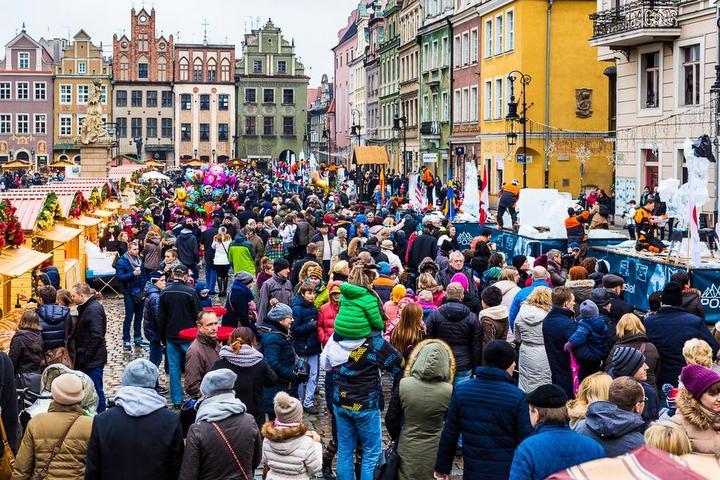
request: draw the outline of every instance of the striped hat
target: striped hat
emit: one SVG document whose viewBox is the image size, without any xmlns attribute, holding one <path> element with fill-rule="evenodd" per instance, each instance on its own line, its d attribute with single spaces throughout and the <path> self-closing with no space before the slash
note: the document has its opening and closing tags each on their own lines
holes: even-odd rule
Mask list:
<svg viewBox="0 0 720 480">
<path fill-rule="evenodd" d="M 616 377 L 623 376 L 631 376 L 639 370 L 646 361 L 645 356 L 637 349 L 630 347 L 619 347 L 614 352 L 612 358 L 613 370 Z"/>
</svg>

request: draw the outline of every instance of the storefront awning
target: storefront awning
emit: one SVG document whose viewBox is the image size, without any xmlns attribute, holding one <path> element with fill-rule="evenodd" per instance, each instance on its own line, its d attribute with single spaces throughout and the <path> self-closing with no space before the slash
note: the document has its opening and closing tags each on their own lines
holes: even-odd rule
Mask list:
<svg viewBox="0 0 720 480">
<path fill-rule="evenodd" d="M 86 227 L 94 226 L 101 222 L 101 218 L 95 218 L 83 215 L 79 216 L 81 217 L 75 218 L 69 218 L 67 221 L 68 224 L 74 225 L 78 225 Z"/>
<path fill-rule="evenodd" d="M 38 232 L 36 236 L 43 239 L 61 243 L 66 243 L 78 236 L 81 232 L 81 230 L 77 228 L 68 227 L 60 225 L 56 225 L 47 230 Z"/>
<path fill-rule="evenodd" d="M 17 248 L 7 248 L 0 252 L 0 275 L 11 278 L 16 278 L 28 272 L 50 258 L 51 254 L 39 252 L 25 247 L 19 247 Z"/>
<path fill-rule="evenodd" d="M 386 146 L 356 146 L 353 151 L 353 162 L 357 165 L 388 165 L 389 159 Z"/>
</svg>

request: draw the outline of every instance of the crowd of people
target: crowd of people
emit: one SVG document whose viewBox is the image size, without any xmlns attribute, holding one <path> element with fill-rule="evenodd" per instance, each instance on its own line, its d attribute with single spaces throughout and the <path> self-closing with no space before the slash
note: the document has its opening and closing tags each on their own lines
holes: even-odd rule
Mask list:
<svg viewBox="0 0 720 480">
<path fill-rule="evenodd" d="M 720 455 L 720 375 L 717 366 L 718 343 L 687 273 L 678 273 L 650 298 L 651 312 L 641 312 L 624 300 L 625 278 L 609 270 L 607 261 L 577 253 L 552 250 L 534 259 L 521 255 L 505 259 L 492 242 L 493 230 L 484 229 L 467 250 L 459 247 L 456 228 L 439 213 L 414 212 L 398 200 L 382 208 L 358 202 L 344 191 L 300 191 L 259 174 L 246 172 L 239 183 L 236 202 L 223 204 L 203 219 L 174 208 L 171 188 L 158 187 L 159 194 L 147 208 L 135 208 L 101 236 L 101 247 L 116 254 L 116 275 L 124 306 L 122 348 L 138 357 L 125 367 L 120 390 L 110 399 L 104 398 L 107 318 L 101 297 L 84 282 L 62 291 L 41 280 L 6 354 L 0 352 L 2 420 L 9 444 L 16 455 L 13 478 L 251 479 L 261 466 L 267 479 L 307 478 L 372 479 L 384 449 L 385 430 L 399 459 L 398 479 L 449 479 L 457 455 L 462 456 L 464 479 L 541 479 L 584 462 L 620 456 L 646 444 L 675 455 Z M 46 411 L 18 426 L 15 386 L 57 362 L 68 364 L 62 375 L 42 378 L 52 399 Z M 325 439 L 310 429 L 306 417 L 328 412 L 333 434 Z"/>
</svg>

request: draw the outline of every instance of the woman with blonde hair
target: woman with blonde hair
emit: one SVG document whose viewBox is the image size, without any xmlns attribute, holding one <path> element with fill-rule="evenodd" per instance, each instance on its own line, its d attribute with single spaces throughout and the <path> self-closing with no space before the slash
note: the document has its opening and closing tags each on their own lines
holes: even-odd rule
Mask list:
<svg viewBox="0 0 720 480">
<path fill-rule="evenodd" d="M 406 360 L 417 344 L 425 338 L 426 330 L 425 324 L 422 319 L 423 315 L 422 308 L 416 303 L 409 303 L 403 308 L 396 326 L 391 330 L 385 334 L 386 339 L 389 339 L 390 343 L 401 353 Z"/>
<path fill-rule="evenodd" d="M 570 427 L 574 429 L 580 420 L 584 419 L 590 404 L 599 401 L 607 401 L 609 396 L 609 389 L 612 382 L 612 377 L 602 372 L 597 372 L 583 379 L 580 385 L 575 399 L 568 401 L 567 406 Z"/>
<path fill-rule="evenodd" d="M 682 351 L 683 356 L 687 364 L 695 364 L 712 369 L 713 365 L 712 349 L 708 343 L 702 339 L 692 338 L 694 339 L 687 340 L 684 345 Z"/>
<path fill-rule="evenodd" d="M 329 282 L 337 281 L 342 282 L 346 282 L 348 278 L 350 272 L 350 268 L 349 263 L 345 260 L 339 260 L 333 264 L 329 278 Z"/>
<path fill-rule="evenodd" d="M 493 286 L 497 287 L 501 292 L 503 296 L 501 304 L 505 306 L 509 309 L 511 308 L 513 301 L 520 289 L 517 284 L 520 278 L 518 270 L 513 266 L 506 266 L 501 272 L 498 281 Z"/>
<path fill-rule="evenodd" d="M 331 243 L 331 256 L 334 258 L 339 257 L 340 254 L 348 248 L 348 234 L 347 229 L 341 227 L 336 230 L 336 234 Z"/>
<path fill-rule="evenodd" d="M 527 393 L 542 385 L 552 383 L 551 373 L 549 363 L 545 349 L 542 328 L 545 317 L 552 308 L 552 291 L 546 287 L 537 287 L 521 305 L 514 326 L 515 343 L 519 346 L 518 368 L 519 372 L 519 388 Z"/>
<path fill-rule="evenodd" d="M 680 456 L 688 454 L 692 451 L 690 440 L 684 430 L 677 424 L 667 421 L 656 421 L 644 432 L 644 439 L 646 444 L 676 456 Z"/>
<path fill-rule="evenodd" d="M 659 354 L 655 345 L 648 341 L 645 326 L 638 316 L 629 312 L 621 317 L 616 326 L 616 336 L 618 339 L 610 351 L 606 361 L 605 368 L 606 373 L 613 366 L 612 359 L 615 350 L 620 347 L 629 347 L 637 349 L 645 356 L 648 367 L 647 378 L 646 382 L 651 386 L 656 388 L 656 380 L 660 365 Z"/>
<path fill-rule="evenodd" d="M 442 305 L 445 295 L 442 286 L 438 285 L 437 281 L 431 273 L 426 272 L 420 274 L 417 280 L 417 291 L 427 290 L 431 292 L 433 296 L 433 303 L 438 307 Z"/>
<path fill-rule="evenodd" d="M 351 258 L 357 257 L 359 250 L 363 244 L 361 238 L 357 237 L 351 239 L 348 245 L 347 250 L 347 255 L 348 259 L 353 259 Z"/>
</svg>

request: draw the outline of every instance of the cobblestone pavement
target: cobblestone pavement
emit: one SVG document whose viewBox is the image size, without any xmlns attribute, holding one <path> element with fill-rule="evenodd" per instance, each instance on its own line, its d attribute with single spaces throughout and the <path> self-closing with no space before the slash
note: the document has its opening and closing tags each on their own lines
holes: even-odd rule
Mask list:
<svg viewBox="0 0 720 480">
<path fill-rule="evenodd" d="M 124 316 L 124 309 L 122 297 L 114 295 L 103 296 L 102 304 L 105 308 L 108 319 L 106 340 L 108 351 L 108 363 L 105 367 L 104 376 L 106 397 L 111 400 L 121 385 L 122 373 L 127 363 L 137 358 L 148 358 L 148 348 L 135 347 L 130 351 L 124 351 L 122 347 L 122 324 Z M 322 438 L 323 445 L 326 445 L 332 436 L 330 418 L 325 407 L 322 377 L 318 389 L 317 404 L 321 407 L 318 415 L 305 414 L 305 420 L 310 430 L 315 430 Z M 462 458 L 457 456 L 451 479 L 462 479 Z M 161 385 L 168 386 L 168 379 L 161 365 Z M 384 387 L 386 398 L 390 398 L 389 386 L 390 382 L 385 378 Z M 256 473 L 255 478 L 258 479 L 262 478 L 262 472 L 260 468 Z M 383 428 L 386 442 L 388 442 L 387 433 Z"/>
</svg>

